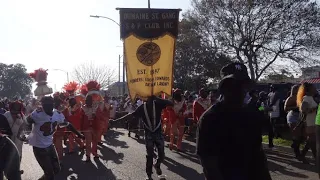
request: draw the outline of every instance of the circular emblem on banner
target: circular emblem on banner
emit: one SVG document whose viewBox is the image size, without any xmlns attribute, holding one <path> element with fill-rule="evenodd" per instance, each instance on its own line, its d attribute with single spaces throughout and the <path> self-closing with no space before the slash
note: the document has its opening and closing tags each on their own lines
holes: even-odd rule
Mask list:
<svg viewBox="0 0 320 180">
<path fill-rule="evenodd" d="M 155 43 L 151 42 L 147 42 L 142 44 L 141 44 L 137 50 L 136 55 L 139 61 L 143 64 L 147 66 L 151 66 L 155 64 L 160 58 L 161 54 L 161 50 L 159 46 Z"/>
</svg>

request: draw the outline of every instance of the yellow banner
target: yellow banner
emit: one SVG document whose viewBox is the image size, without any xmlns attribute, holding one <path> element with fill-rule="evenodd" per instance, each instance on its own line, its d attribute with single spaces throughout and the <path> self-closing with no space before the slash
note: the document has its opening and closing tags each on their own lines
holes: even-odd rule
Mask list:
<svg viewBox="0 0 320 180">
<path fill-rule="evenodd" d="M 136 97 L 145 98 L 152 95 L 158 95 L 163 92 L 169 95 L 171 95 L 173 84 L 173 63 L 175 48 L 175 38 L 167 34 L 156 39 L 151 40 L 145 39 L 141 39 L 135 35 L 131 35 L 124 39 L 125 57 L 126 62 L 127 80 L 129 92 L 130 96 L 133 101 Z"/>
</svg>

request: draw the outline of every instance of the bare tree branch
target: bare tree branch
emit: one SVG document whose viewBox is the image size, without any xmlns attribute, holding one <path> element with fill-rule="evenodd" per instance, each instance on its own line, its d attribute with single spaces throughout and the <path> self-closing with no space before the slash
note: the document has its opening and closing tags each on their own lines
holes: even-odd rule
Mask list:
<svg viewBox="0 0 320 180">
<path fill-rule="evenodd" d="M 110 69 L 108 66 L 104 65 L 98 65 L 94 64 L 91 60 L 91 62 L 85 63 L 78 66 L 74 69 L 72 74 L 73 78 L 79 82 L 80 84 L 84 84 L 91 80 L 94 80 L 100 83 L 102 89 L 104 89 L 106 88 L 116 80 L 116 74 L 114 69 Z"/>
</svg>

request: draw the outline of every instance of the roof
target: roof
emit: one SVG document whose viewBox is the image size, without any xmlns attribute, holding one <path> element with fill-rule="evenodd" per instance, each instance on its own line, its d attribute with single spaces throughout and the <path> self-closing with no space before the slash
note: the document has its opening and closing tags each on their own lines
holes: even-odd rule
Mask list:
<svg viewBox="0 0 320 180">
<path fill-rule="evenodd" d="M 112 84 L 108 86 L 108 88 L 112 87 L 116 86 L 114 87 L 122 86 L 124 83 L 126 85 L 128 83 L 124 82 L 116 82 L 112 83 Z"/>
<path fill-rule="evenodd" d="M 320 78 L 313 78 L 309 79 L 306 79 L 301 81 L 301 83 L 305 83 L 305 82 L 313 84 L 317 84 L 320 83 Z"/>
</svg>

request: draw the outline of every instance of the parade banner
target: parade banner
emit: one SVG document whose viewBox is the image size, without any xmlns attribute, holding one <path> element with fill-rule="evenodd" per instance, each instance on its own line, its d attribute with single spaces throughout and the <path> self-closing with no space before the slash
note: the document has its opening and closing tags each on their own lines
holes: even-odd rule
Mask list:
<svg viewBox="0 0 320 180">
<path fill-rule="evenodd" d="M 120 10 L 120 25 L 121 37 L 124 42 L 124 49 L 127 77 L 127 81 L 129 92 L 131 99 L 135 99 L 137 97 L 145 98 L 152 95 L 160 95 L 161 93 L 165 93 L 171 96 L 173 84 L 173 72 L 176 38 L 178 34 L 179 13 L 180 9 L 131 9 L 125 8 Z"/>
</svg>

